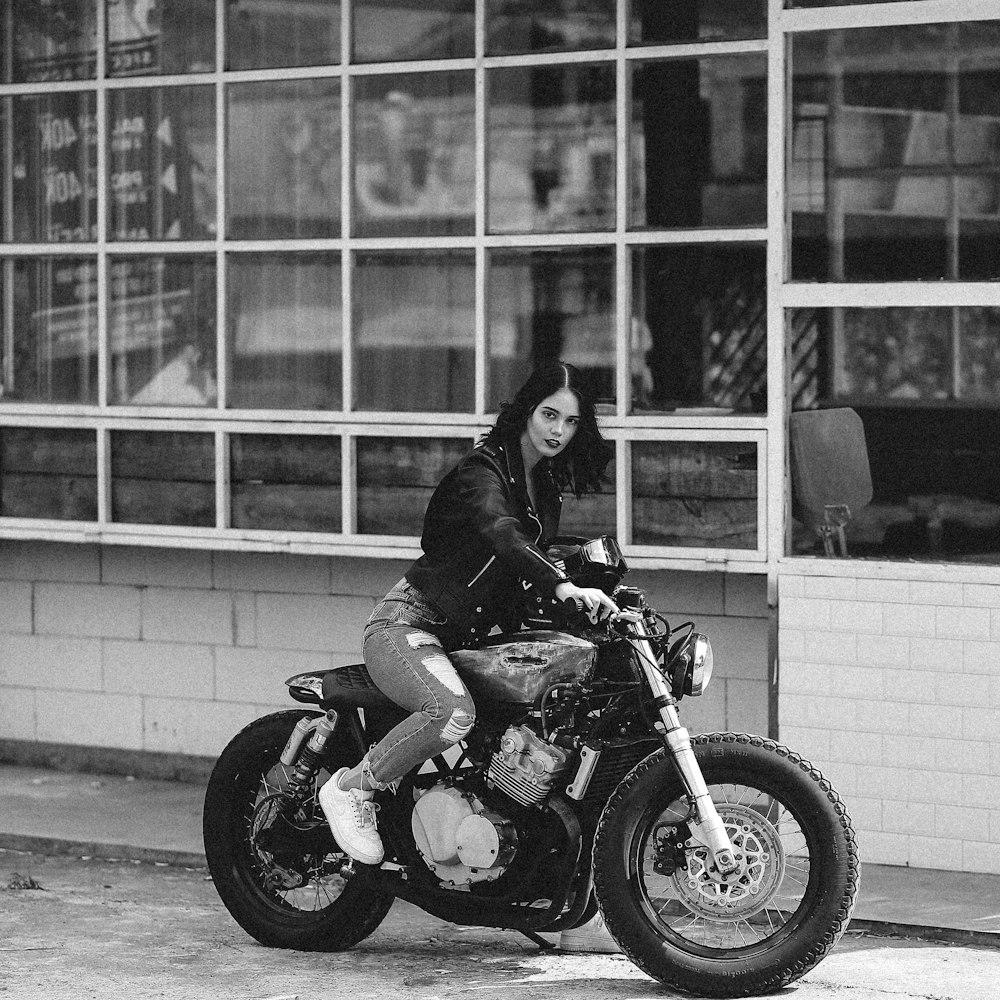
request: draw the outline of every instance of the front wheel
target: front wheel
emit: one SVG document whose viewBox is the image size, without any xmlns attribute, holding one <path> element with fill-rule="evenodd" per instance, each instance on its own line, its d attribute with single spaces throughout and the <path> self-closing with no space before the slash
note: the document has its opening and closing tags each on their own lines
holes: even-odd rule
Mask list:
<svg viewBox="0 0 1000 1000">
<path fill-rule="evenodd" d="M 738 876 L 724 881 L 713 868 L 710 854 L 687 828 L 688 802 L 673 762 L 662 750 L 643 761 L 621 782 L 602 813 L 594 847 L 595 889 L 609 930 L 629 957 L 650 976 L 674 988 L 708 997 L 743 997 L 774 991 L 809 971 L 833 948 L 850 920 L 858 888 L 860 864 L 852 823 L 837 793 L 813 766 L 786 748 L 759 736 L 712 734 L 692 738 L 696 757 L 741 866 Z"/>
<path fill-rule="evenodd" d="M 245 930 L 264 945 L 308 951 L 345 950 L 372 933 L 388 912 L 395 897 L 375 887 L 373 871 L 363 866 L 346 882 L 340 874 L 345 857 L 333 839 L 315 794 L 330 771 L 321 771 L 291 815 L 281 809 L 281 793 L 291 768 L 281 764 L 280 755 L 297 721 L 316 713 L 294 710 L 276 713 L 254 721 L 235 736 L 220 757 L 209 780 L 204 806 L 203 825 L 206 856 L 216 889 L 230 913 Z M 353 764 L 359 758 L 336 729 L 326 752 L 326 766 L 331 769 Z"/>
</svg>

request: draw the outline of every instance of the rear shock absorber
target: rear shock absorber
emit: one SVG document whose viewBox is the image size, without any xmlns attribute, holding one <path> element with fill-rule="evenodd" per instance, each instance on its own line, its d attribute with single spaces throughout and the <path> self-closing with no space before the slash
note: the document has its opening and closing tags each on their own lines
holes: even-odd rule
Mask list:
<svg viewBox="0 0 1000 1000">
<path fill-rule="evenodd" d="M 298 755 L 294 768 L 287 780 L 286 794 L 291 803 L 298 804 L 306 797 L 309 788 L 319 769 L 321 760 L 328 740 L 334 730 L 338 714 L 331 708 L 315 725 L 312 734 Z"/>
</svg>

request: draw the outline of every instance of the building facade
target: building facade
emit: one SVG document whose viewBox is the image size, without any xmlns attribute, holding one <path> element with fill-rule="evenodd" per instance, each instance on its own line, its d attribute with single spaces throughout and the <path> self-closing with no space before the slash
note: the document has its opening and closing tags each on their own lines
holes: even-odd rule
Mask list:
<svg viewBox="0 0 1000 1000">
<path fill-rule="evenodd" d="M 427 0 L 3 0 L 0 103 L 0 749 L 7 760 L 65 757 L 174 770 L 213 757 L 241 724 L 281 704 L 285 675 L 357 659 L 366 614 L 419 550 L 420 521 L 430 491 L 536 363 L 561 357 L 589 375 L 615 456 L 602 494 L 564 504 L 565 531 L 616 534 L 638 581 L 670 617 L 693 617 L 714 637 L 718 680 L 685 714 L 693 730 L 743 729 L 776 736 L 819 763 L 852 803 L 867 860 L 1000 873 L 1000 752 L 990 740 L 1000 709 L 1000 16 L 993 0 L 840 3 L 770 0 Z"/>
</svg>

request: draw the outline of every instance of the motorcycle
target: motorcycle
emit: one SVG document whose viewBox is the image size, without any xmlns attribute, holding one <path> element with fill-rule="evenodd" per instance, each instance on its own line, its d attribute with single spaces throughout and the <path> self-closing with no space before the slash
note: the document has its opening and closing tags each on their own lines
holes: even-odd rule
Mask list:
<svg viewBox="0 0 1000 1000">
<path fill-rule="evenodd" d="M 224 749 L 209 780 L 204 807 L 204 845 L 213 882 L 230 914 L 253 937 L 266 946 L 315 951 L 346 950 L 374 932 L 398 897 L 452 923 L 517 930 L 545 948 L 553 945 L 540 935 L 579 926 L 599 912 L 624 954 L 651 977 L 674 989 L 716 998 L 770 993 L 802 976 L 830 952 L 849 923 L 859 885 L 859 854 L 848 810 L 828 780 L 797 753 L 763 736 L 719 732 L 691 737 L 678 718 L 679 701 L 703 694 L 714 670 L 710 640 L 689 621 L 672 628 L 638 590 L 621 582 L 628 569 L 613 538 L 559 539 L 550 551 L 579 586 L 601 586 L 621 611 L 596 625 L 576 608 L 533 597 L 518 632 L 491 635 L 477 646 L 449 654 L 478 705 L 476 725 L 463 742 L 404 777 L 396 788 L 375 793 L 386 859 L 378 866 L 361 865 L 339 849 L 318 803 L 317 790 L 339 767 L 352 765 L 405 714 L 380 693 L 361 664 L 295 675 L 286 681 L 290 696 L 309 708 L 278 712 L 251 722 Z"/>
</svg>

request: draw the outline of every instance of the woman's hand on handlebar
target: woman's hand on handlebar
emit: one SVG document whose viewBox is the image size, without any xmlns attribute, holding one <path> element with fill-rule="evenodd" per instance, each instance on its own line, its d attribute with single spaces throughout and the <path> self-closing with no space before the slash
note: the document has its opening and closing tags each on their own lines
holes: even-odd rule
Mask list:
<svg viewBox="0 0 1000 1000">
<path fill-rule="evenodd" d="M 558 584 L 555 589 L 555 597 L 561 601 L 572 600 L 585 612 L 594 624 L 619 612 L 618 607 L 604 592 L 596 588 L 581 588 L 567 580 Z"/>
</svg>

